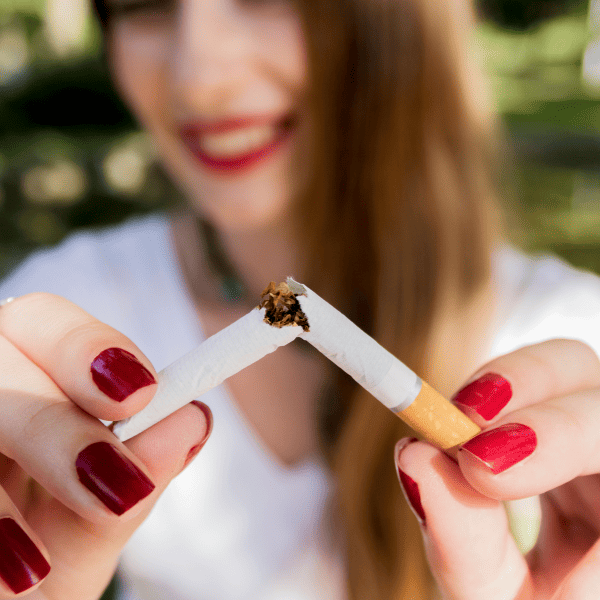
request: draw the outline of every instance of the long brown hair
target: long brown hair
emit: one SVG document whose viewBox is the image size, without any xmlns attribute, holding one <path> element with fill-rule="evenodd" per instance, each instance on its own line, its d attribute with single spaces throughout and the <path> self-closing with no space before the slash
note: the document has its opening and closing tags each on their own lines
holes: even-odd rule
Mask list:
<svg viewBox="0 0 600 600">
<path fill-rule="evenodd" d="M 471 371 L 483 340 L 480 334 L 487 311 L 491 248 L 494 228 L 491 125 L 475 74 L 467 59 L 465 21 L 472 18 L 469 2 L 418 0 L 306 0 L 299 2 L 304 15 L 309 44 L 316 137 L 313 156 L 316 186 L 300 209 L 304 237 L 311 240 L 313 267 L 307 283 L 331 300 L 400 359 L 447 394 Z M 336 513 L 344 534 L 350 597 L 354 600 L 424 600 L 431 597 L 432 586 L 416 521 L 401 496 L 392 459 L 394 443 L 409 432 L 406 426 L 354 384 L 341 377 L 338 393 L 326 402 L 321 415 L 324 449 L 337 481 Z"/>
</svg>

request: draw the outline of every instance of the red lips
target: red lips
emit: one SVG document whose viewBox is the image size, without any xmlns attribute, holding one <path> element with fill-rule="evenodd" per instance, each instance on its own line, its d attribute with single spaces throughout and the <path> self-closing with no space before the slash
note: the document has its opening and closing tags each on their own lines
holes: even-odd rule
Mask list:
<svg viewBox="0 0 600 600">
<path fill-rule="evenodd" d="M 219 121 L 184 124 L 180 129 L 180 136 L 183 142 L 194 157 L 205 167 L 221 173 L 236 173 L 250 168 L 272 155 L 288 140 L 295 126 L 295 121 L 290 115 L 283 118 L 275 119 L 271 116 L 256 116 L 225 119 Z M 243 154 L 226 157 L 215 157 L 207 154 L 200 144 L 200 139 L 203 134 L 210 134 L 225 133 L 273 123 L 276 128 L 276 136 L 263 146 Z"/>
</svg>

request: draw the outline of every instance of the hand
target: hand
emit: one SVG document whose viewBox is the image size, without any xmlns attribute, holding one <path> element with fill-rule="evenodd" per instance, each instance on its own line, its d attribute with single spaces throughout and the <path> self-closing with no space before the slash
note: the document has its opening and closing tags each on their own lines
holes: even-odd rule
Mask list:
<svg viewBox="0 0 600 600">
<path fill-rule="evenodd" d="M 600 363 L 595 353 L 585 344 L 569 340 L 553 340 L 519 350 L 487 363 L 454 398 L 454 402 L 485 430 L 458 451 L 458 464 L 439 450 L 423 442 L 401 440 L 396 447 L 396 463 L 407 496 L 421 521 L 427 556 L 443 597 L 450 600 L 598 600 L 600 592 Z M 502 501 L 537 495 L 541 495 L 543 519 L 537 545 L 525 557 L 520 553 L 510 533 Z"/>
<path fill-rule="evenodd" d="M 198 402 L 187 406 L 123 445 L 98 419 L 119 420 L 136 413 L 150 401 L 156 389 L 154 368 L 130 339 L 97 320 L 63 298 L 47 294 L 30 294 L 0 307 L 0 599 L 14 598 L 19 594 L 33 600 L 94 600 L 100 597 L 114 571 L 122 547 L 147 514 L 170 480 L 184 468 L 208 437 L 212 420 L 208 407 Z"/>
</svg>

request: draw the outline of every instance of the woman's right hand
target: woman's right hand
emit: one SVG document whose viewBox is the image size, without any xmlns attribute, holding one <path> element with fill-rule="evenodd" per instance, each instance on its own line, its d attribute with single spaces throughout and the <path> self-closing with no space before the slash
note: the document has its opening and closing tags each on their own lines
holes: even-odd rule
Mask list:
<svg viewBox="0 0 600 600">
<path fill-rule="evenodd" d="M 50 294 L 36 293 L 17 298 L 0 309 L 0 600 L 24 596 L 32 600 L 98 600 L 115 570 L 120 551 L 134 530 L 140 525 L 163 490 L 200 449 L 210 433 L 212 419 L 209 409 L 199 402 L 188 405 L 123 445 L 100 420 L 118 420 L 131 416 L 143 408 L 154 396 L 156 373 L 148 360 L 128 338 L 97 320 L 67 300 Z"/>
</svg>

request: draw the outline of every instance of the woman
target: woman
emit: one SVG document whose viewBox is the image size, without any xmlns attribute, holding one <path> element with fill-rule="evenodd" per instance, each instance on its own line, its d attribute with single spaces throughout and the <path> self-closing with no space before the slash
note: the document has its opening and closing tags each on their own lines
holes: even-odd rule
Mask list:
<svg viewBox="0 0 600 600">
<path fill-rule="evenodd" d="M 0 536 L 2 598 L 98 599 L 120 562 L 125 597 L 148 599 L 326 598 L 415 599 L 434 598 L 432 574 L 443 597 L 470 600 L 585 598 L 600 595 L 596 553 L 600 376 L 600 324 L 600 282 L 553 259 L 531 260 L 499 244 L 491 181 L 490 122 L 463 45 L 471 17 L 467 2 L 416 0 L 372 1 L 108 0 L 98 6 L 115 83 L 138 119 L 154 138 L 164 164 L 189 201 L 176 215 L 137 220 L 101 233 L 76 235 L 59 247 L 34 256 L 2 284 L 2 296 L 19 296 L 0 308 L 2 399 L 0 446 L 3 454 Z M 284 347 L 124 445 L 94 418 L 117 421 L 139 411 L 154 394 L 156 371 L 255 306 L 264 284 L 291 274 L 313 287 L 448 397 L 461 387 L 454 401 L 487 431 L 465 445 L 456 462 L 426 443 L 414 441 L 399 420 L 301 344 Z M 511 538 L 501 500 L 543 494 L 544 522 L 537 548 L 524 559 Z M 193 461 L 211 432 L 212 416 L 216 428 L 200 460 Z M 397 474 L 409 503 L 402 501 Z"/>
</svg>

